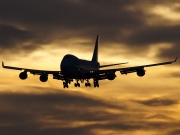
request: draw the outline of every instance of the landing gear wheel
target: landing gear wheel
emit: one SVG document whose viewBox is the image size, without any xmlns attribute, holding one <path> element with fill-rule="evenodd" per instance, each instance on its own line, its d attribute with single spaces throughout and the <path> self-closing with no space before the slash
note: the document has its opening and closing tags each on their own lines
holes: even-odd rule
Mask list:
<svg viewBox="0 0 180 135">
<path fill-rule="evenodd" d="M 85 86 L 88 87 L 88 86 L 91 87 L 91 84 L 89 83 L 89 79 L 86 79 L 87 83 L 86 81 Z"/>
<path fill-rule="evenodd" d="M 64 88 L 68 88 L 68 85 L 64 85 Z"/>
<path fill-rule="evenodd" d="M 90 88 L 91 84 L 89 83 L 85 83 L 85 86 L 88 87 L 89 86 Z"/>
<path fill-rule="evenodd" d="M 66 88 L 68 88 L 68 85 L 69 81 L 67 80 L 66 79 L 63 83 L 63 87 Z"/>
<path fill-rule="evenodd" d="M 80 84 L 78 83 L 74 83 L 75 88 L 76 87 L 80 87 Z"/>
<path fill-rule="evenodd" d="M 99 87 L 99 84 L 95 84 L 94 87 Z"/>
<path fill-rule="evenodd" d="M 99 87 L 99 85 L 98 80 L 94 80 L 94 87 Z"/>
</svg>

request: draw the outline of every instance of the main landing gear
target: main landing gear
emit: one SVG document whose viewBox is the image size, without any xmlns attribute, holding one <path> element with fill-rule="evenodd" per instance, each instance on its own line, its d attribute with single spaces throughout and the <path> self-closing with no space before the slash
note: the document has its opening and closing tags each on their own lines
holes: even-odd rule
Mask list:
<svg viewBox="0 0 180 135">
<path fill-rule="evenodd" d="M 99 84 L 98 80 L 94 79 L 94 87 L 99 87 Z"/>
<path fill-rule="evenodd" d="M 68 88 L 69 87 L 68 84 L 69 84 L 73 81 L 71 80 L 64 80 L 63 84 L 64 88 Z"/>
<path fill-rule="evenodd" d="M 89 79 L 85 80 L 87 81 L 85 84 L 86 87 L 91 87 L 91 84 L 89 83 Z"/>
<path fill-rule="evenodd" d="M 76 87 L 80 87 L 80 83 L 78 81 L 80 80 L 75 80 L 78 82 L 74 83 L 75 88 Z"/>
<path fill-rule="evenodd" d="M 68 88 L 70 83 L 74 80 L 67 80 L 69 79 L 63 81 L 63 86 L 64 88 Z M 94 79 L 94 87 L 99 87 L 99 81 L 96 79 Z M 89 79 L 85 79 L 86 81 L 85 86 L 87 87 L 91 87 L 91 84 L 89 83 Z M 80 83 L 78 82 L 79 80 L 76 80 L 76 83 L 74 83 L 75 88 L 76 87 L 80 87 Z M 81 82 L 82 84 L 84 81 L 84 80 L 80 80 Z"/>
<path fill-rule="evenodd" d="M 64 88 L 68 88 L 68 82 L 64 81 L 63 84 Z"/>
<path fill-rule="evenodd" d="M 78 81 L 80 80 L 76 80 L 77 82 L 73 85 L 76 87 L 80 87 L 80 83 Z M 85 84 L 86 87 L 90 86 L 89 87 L 92 85 L 89 83 L 89 79 L 86 80 L 87 82 Z M 81 80 L 81 84 L 82 83 L 85 81 L 83 80 Z"/>
</svg>

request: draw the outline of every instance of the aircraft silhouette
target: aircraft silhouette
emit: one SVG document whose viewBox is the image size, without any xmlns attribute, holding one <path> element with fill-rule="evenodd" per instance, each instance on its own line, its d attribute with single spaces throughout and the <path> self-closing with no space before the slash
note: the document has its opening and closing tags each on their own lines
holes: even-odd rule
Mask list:
<svg viewBox="0 0 180 135">
<path fill-rule="evenodd" d="M 24 80 L 28 77 L 27 72 L 29 72 L 34 75 L 40 75 L 40 78 L 39 78 L 41 82 L 46 82 L 48 79 L 48 75 L 51 74 L 53 75 L 53 79 L 62 80 L 64 88 L 68 88 L 68 85 L 75 80 L 74 86 L 76 87 L 80 87 L 80 85 L 79 81 L 83 82 L 86 81 L 85 86 L 87 87 L 92 85 L 89 82 L 90 79 L 93 79 L 94 84 L 93 82 L 94 87 L 99 87 L 99 80 L 103 80 L 107 79 L 109 80 L 113 80 L 117 77 L 116 76 L 115 72 L 118 71 L 122 74 L 127 74 L 131 73 L 136 72 L 139 77 L 145 76 L 145 72 L 144 68 L 147 67 L 158 66 L 160 65 L 171 64 L 174 62 L 176 62 L 177 58 L 173 61 L 145 65 L 130 67 L 121 68 L 109 69 L 99 69 L 105 67 L 129 63 L 128 62 L 122 63 L 113 64 L 105 65 L 101 65 L 98 61 L 98 48 L 99 36 L 97 36 L 96 40 L 93 54 L 92 59 L 91 61 L 80 59 L 73 55 L 69 54 L 65 55 L 62 60 L 60 66 L 60 71 L 56 71 L 40 70 L 24 68 L 9 66 L 5 66 L 3 62 L 2 63 L 2 67 L 4 68 L 16 70 L 22 70 L 22 71 L 19 75 L 20 79 Z"/>
</svg>

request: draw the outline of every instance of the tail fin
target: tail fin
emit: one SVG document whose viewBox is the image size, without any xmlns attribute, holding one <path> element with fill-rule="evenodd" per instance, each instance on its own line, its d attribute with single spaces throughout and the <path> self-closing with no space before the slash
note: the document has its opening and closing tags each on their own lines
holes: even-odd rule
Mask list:
<svg viewBox="0 0 180 135">
<path fill-rule="evenodd" d="M 92 62 L 98 62 L 98 45 L 99 39 L 99 35 L 97 35 L 97 36 L 94 49 L 92 60 Z"/>
</svg>

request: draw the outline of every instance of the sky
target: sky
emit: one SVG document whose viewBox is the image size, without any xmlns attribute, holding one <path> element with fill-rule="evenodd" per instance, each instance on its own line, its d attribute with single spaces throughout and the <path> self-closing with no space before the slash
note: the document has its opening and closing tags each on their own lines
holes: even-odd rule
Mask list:
<svg viewBox="0 0 180 135">
<path fill-rule="evenodd" d="M 68 54 L 72 54 L 82 59 L 91 60 L 93 50 L 96 36 L 100 34 L 99 51 L 99 62 L 102 64 L 110 64 L 122 62 L 130 62 L 126 65 L 116 66 L 114 68 L 142 65 L 174 60 L 180 53 L 180 1 L 178 0 L 104 0 L 30 0 L 0 0 L 0 59 L 7 65 L 28 68 L 48 70 L 59 70 L 61 61 L 64 55 Z M 39 81 L 39 76 L 28 74 L 28 79 L 22 81 L 19 78 L 19 72 L 1 68 L 0 72 L 1 76 L 0 83 L 0 134 L 13 135 L 13 134 L 58 135 L 117 135 L 121 134 L 126 135 L 130 134 L 135 135 L 143 134 L 150 135 L 176 135 L 180 134 L 180 103 L 179 99 L 180 91 L 180 60 L 170 65 L 147 68 L 145 77 L 138 77 L 136 73 L 125 75 L 116 72 L 117 78 L 113 81 L 100 81 L 100 88 L 86 87 L 82 83 L 80 88 L 75 88 L 72 83 L 69 89 L 64 89 L 61 81 L 55 80 L 50 75 L 48 81 L 44 83 Z"/>
</svg>

